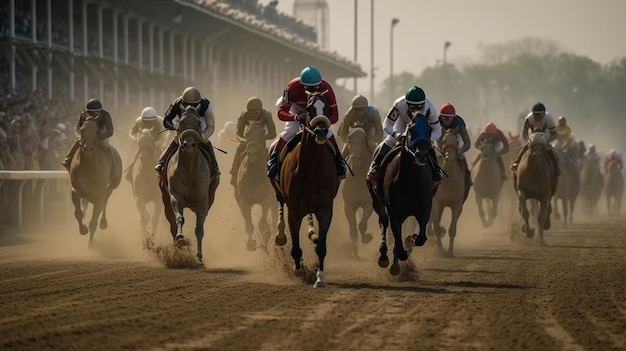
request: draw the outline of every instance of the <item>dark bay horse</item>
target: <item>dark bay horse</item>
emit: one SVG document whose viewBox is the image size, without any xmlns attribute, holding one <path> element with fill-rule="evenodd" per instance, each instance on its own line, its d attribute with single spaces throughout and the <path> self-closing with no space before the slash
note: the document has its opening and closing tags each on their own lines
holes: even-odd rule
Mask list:
<svg viewBox="0 0 626 351">
<path fill-rule="evenodd" d="M 349 230 L 352 247 L 352 255 L 358 258 L 358 237 L 360 233 L 362 243 L 365 244 L 369 243 L 373 237 L 371 233 L 367 232 L 367 227 L 368 221 L 373 213 L 372 201 L 368 191 L 366 183 L 364 179 L 369 168 L 372 153 L 368 148 L 368 142 L 365 130 L 361 126 L 350 128 L 348 136 L 348 141 L 350 153 L 347 157 L 346 161 L 354 173 L 354 176 L 350 176 L 343 182 L 342 195 L 344 202 L 344 211 L 349 226 Z M 360 208 L 362 212 L 357 226 L 357 213 Z"/>
<path fill-rule="evenodd" d="M 106 217 L 106 206 L 112 191 L 118 187 L 121 181 L 122 173 L 122 163 L 119 152 L 105 141 L 101 141 L 98 135 L 98 127 L 95 121 L 86 120 L 80 129 L 80 147 L 74 155 L 70 165 L 71 197 L 75 209 L 74 214 L 78 222 L 80 234 L 84 235 L 89 232 L 89 246 L 93 246 L 93 240 L 99 218 L 99 225 L 101 229 L 105 229 L 109 226 Z M 92 217 L 87 228 L 83 223 L 83 210 L 80 203 L 83 198 L 93 205 Z M 107 155 L 106 148 L 110 148 L 112 159 Z"/>
<path fill-rule="evenodd" d="M 624 188 L 624 178 L 621 170 L 617 162 L 613 161 L 609 162 L 605 177 L 606 177 L 606 186 L 605 190 L 607 202 L 607 207 L 609 216 L 618 216 L 620 212 L 621 204 Z"/>
<path fill-rule="evenodd" d="M 161 152 L 150 130 L 145 128 L 137 139 L 138 157 L 132 168 L 127 171 L 130 172 L 130 180 L 137 208 L 140 215 L 140 223 L 144 233 L 149 227 L 152 232 L 156 232 L 161 214 L 163 213 L 163 204 L 158 182 L 154 180 L 154 166 L 157 162 Z M 154 209 L 152 214 L 148 213 L 147 206 L 149 203 L 153 203 Z M 150 227 L 147 226 L 150 222 Z"/>
<path fill-rule="evenodd" d="M 166 217 L 170 225 L 170 231 L 176 246 L 180 247 L 188 245 L 188 241 L 184 238 L 182 230 L 184 222 L 183 209 L 190 208 L 196 214 L 195 233 L 197 241 L 197 257 L 202 263 L 202 241 L 204 234 L 204 223 L 209 210 L 214 202 L 215 192 L 219 182 L 219 175 L 211 166 L 211 162 L 208 155 L 202 150 L 200 130 L 201 122 L 199 114 L 192 106 L 188 106 L 181 114 L 176 137 L 178 147 L 166 164 L 165 178 L 159 182 Z"/>
<path fill-rule="evenodd" d="M 519 205 L 519 210 L 524 222 L 522 230 L 530 238 L 534 236 L 534 229 L 529 226 L 529 218 L 530 214 L 528 209 L 527 200 L 533 199 L 539 202 L 538 225 L 538 234 L 541 245 L 545 245 L 543 234 L 543 230 L 549 230 L 551 226 L 550 219 L 551 206 L 550 203 L 552 197 L 556 190 L 558 181 L 558 177 L 554 171 L 554 166 L 547 152 L 550 147 L 543 132 L 537 131 L 531 135 L 529 142 L 529 148 L 522 156 L 516 170 L 513 174 L 514 186 L 518 195 Z"/>
<path fill-rule="evenodd" d="M 368 181 L 368 186 L 371 196 L 374 209 L 378 215 L 382 241 L 379 249 L 380 255 L 378 261 L 379 267 L 384 268 L 389 265 L 387 241 L 386 239 L 387 229 L 390 223 L 394 239 L 394 260 L 389 272 L 393 275 L 400 274 L 400 267 L 398 261 L 404 261 L 408 259 L 408 253 L 403 246 L 423 246 L 427 240 L 426 229 L 431 214 L 434 180 L 434 166 L 429 159 L 430 139 L 431 128 L 426 118 L 422 116 L 416 116 L 409 124 L 406 137 L 401 139 L 401 143 L 389 152 L 381 164 L 379 184 L 381 188 L 375 189 Z M 402 238 L 402 226 L 405 220 L 411 216 L 415 217 L 419 226 L 419 233 L 407 236 L 404 245 Z"/>
<path fill-rule="evenodd" d="M 474 166 L 472 170 L 473 177 L 475 198 L 482 224 L 485 228 L 490 227 L 497 216 L 499 203 L 503 182 L 500 168 L 497 158 L 498 157 L 494 143 L 484 143 L 480 149 L 481 155 L 481 159 Z M 486 212 L 483 206 L 486 206 L 487 210 Z"/>
<path fill-rule="evenodd" d="M 584 212 L 587 216 L 593 216 L 597 214 L 597 208 L 600 197 L 601 197 L 604 186 L 604 181 L 598 159 L 590 158 L 582 160 L 582 169 L 580 173 L 580 195 Z"/>
<path fill-rule="evenodd" d="M 255 229 L 252 219 L 252 211 L 254 205 L 259 205 L 261 209 L 261 214 L 258 224 L 258 230 L 262 237 L 262 245 L 266 247 L 270 234 L 270 223 L 276 223 L 277 219 L 277 209 L 275 205 L 275 195 L 271 185 L 267 180 L 266 173 L 266 157 L 268 150 L 266 146 L 265 129 L 263 125 L 259 123 L 253 123 L 248 126 L 244 136 L 246 146 L 242 160 L 236 174 L 236 181 L 234 189 L 236 200 L 245 222 L 245 227 L 248 238 L 247 241 L 247 248 L 251 251 L 256 249 L 257 245 L 254 240 L 253 236 Z M 270 222 L 269 215 L 271 213 L 273 222 Z"/>
<path fill-rule="evenodd" d="M 445 208 L 450 208 L 451 216 L 450 223 L 447 230 L 449 239 L 449 244 L 447 253 L 450 257 L 454 256 L 454 241 L 457 231 L 457 224 L 463 209 L 465 190 L 465 170 L 461 168 L 459 160 L 460 154 L 460 150 L 458 146 L 458 134 L 450 131 L 444 133 L 440 142 L 442 154 L 440 165 L 447 176 L 442 182 L 433 198 L 433 202 L 430 221 L 430 225 L 437 239 L 436 244 L 439 249 L 443 249 L 442 239 L 446 232 L 446 228 L 441 225 L 442 214 Z"/>
<path fill-rule="evenodd" d="M 294 272 L 295 276 L 302 276 L 304 272 L 302 261 L 302 250 L 300 246 L 300 228 L 303 217 L 308 215 L 308 237 L 315 245 L 315 251 L 318 257 L 319 266 L 314 287 L 325 287 L 324 260 L 327 253 L 326 244 L 328 230 L 333 216 L 333 202 L 339 187 L 338 173 L 334 153 L 334 147 L 327 138 L 330 122 L 329 117 L 330 111 L 325 92 L 308 93 L 308 97 L 306 109 L 308 117 L 301 130 L 301 141 L 285 155 L 283 159 L 278 182 L 272 180 L 280 201 L 278 231 L 275 240 L 276 244 L 282 247 L 286 242 L 286 236 L 284 230 L 283 205 L 286 204 L 288 209 L 288 222 L 292 243 L 291 255 L 295 263 Z M 313 224 L 312 213 L 317 218 L 319 231 L 317 234 Z"/>
<path fill-rule="evenodd" d="M 557 221 L 562 217 L 560 215 L 558 203 L 561 199 L 563 223 L 564 227 L 567 227 L 568 223 L 572 224 L 575 204 L 580 188 L 580 181 L 577 167 L 574 160 L 568 155 L 571 151 L 566 150 L 564 151 L 557 151 L 557 155 L 559 166 L 562 171 L 560 176 L 559 176 L 557 188 L 553 196 L 553 213 Z"/>
</svg>

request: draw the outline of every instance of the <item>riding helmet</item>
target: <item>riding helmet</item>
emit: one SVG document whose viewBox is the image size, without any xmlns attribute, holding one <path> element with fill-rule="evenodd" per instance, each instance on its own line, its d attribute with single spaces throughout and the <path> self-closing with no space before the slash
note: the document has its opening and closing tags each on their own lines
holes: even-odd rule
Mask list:
<svg viewBox="0 0 626 351">
<path fill-rule="evenodd" d="M 439 114 L 443 117 L 452 117 L 456 116 L 456 112 L 454 107 L 453 105 L 449 103 L 445 103 L 445 104 L 441 106 Z"/>
<path fill-rule="evenodd" d="M 102 111 L 103 109 L 102 105 L 100 101 L 96 99 L 90 99 L 86 105 L 86 111 Z"/>
<path fill-rule="evenodd" d="M 416 86 L 412 86 L 412 87 L 408 89 L 405 95 L 405 97 L 407 104 L 412 105 L 416 105 L 423 104 L 425 101 L 426 97 L 424 91 L 420 88 Z"/>
<path fill-rule="evenodd" d="M 141 115 L 141 117 L 143 121 L 153 121 L 157 119 L 157 114 L 156 110 L 152 107 L 146 107 L 142 110 Z"/>
<path fill-rule="evenodd" d="M 182 98 L 183 102 L 187 103 L 188 104 L 196 104 L 200 102 L 201 100 L 201 95 L 198 89 L 194 87 L 188 87 L 183 91 Z"/>
<path fill-rule="evenodd" d="M 360 109 L 367 108 L 369 104 L 367 98 L 362 95 L 358 95 L 354 96 L 351 102 L 351 107 L 355 109 Z"/>
<path fill-rule="evenodd" d="M 545 113 L 546 111 L 546 109 L 543 103 L 539 102 L 538 102 L 533 106 L 532 111 L 534 113 Z"/>
<path fill-rule="evenodd" d="M 308 66 L 303 69 L 300 74 L 300 81 L 302 85 L 307 86 L 318 86 L 322 82 L 322 78 L 321 74 L 318 69 L 312 66 Z"/>
</svg>

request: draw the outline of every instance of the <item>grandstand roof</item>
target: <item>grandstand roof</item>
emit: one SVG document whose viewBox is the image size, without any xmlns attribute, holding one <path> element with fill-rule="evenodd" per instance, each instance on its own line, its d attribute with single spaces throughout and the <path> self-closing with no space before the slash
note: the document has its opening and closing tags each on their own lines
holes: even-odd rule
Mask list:
<svg viewBox="0 0 626 351">
<path fill-rule="evenodd" d="M 108 0 L 112 3 L 117 4 L 125 9 L 142 17 L 150 19 L 165 26 L 177 26 L 181 28 L 181 32 L 196 33 L 196 36 L 202 37 L 202 33 L 206 33 L 206 38 L 220 45 L 237 47 L 247 51 L 254 52 L 256 57 L 263 56 L 280 60 L 288 60 L 292 62 L 302 62 L 302 65 L 315 65 L 323 71 L 325 76 L 330 78 L 363 77 L 367 75 L 358 64 L 336 53 L 321 49 L 317 44 L 303 39 L 287 30 L 268 23 L 255 16 L 231 7 L 226 3 L 213 0 Z M 174 18 L 182 16 L 179 23 L 174 23 Z"/>
</svg>

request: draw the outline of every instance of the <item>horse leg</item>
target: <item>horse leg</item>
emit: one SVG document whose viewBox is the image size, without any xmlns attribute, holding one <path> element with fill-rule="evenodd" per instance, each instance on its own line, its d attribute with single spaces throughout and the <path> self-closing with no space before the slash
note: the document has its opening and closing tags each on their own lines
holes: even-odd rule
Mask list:
<svg viewBox="0 0 626 351">
<path fill-rule="evenodd" d="M 89 248 L 93 247 L 93 243 L 95 232 L 97 228 L 98 220 L 103 210 L 104 206 L 103 204 L 98 201 L 98 203 L 93 203 L 92 217 L 89 223 L 89 234 L 90 232 L 89 241 Z"/>
<path fill-rule="evenodd" d="M 346 202 L 344 207 L 344 211 L 349 228 L 349 232 L 351 243 L 352 249 L 351 253 L 353 257 L 358 257 L 358 244 L 357 239 L 358 237 L 356 219 L 356 212 L 357 208 L 351 204 L 349 204 Z"/>
<path fill-rule="evenodd" d="M 568 220 L 570 215 L 569 210 L 570 203 L 568 198 L 567 197 L 563 197 L 561 200 L 562 204 L 563 214 L 563 223 L 565 228 L 567 228 Z"/>
<path fill-rule="evenodd" d="M 284 208 L 284 203 L 285 202 L 281 201 L 280 202 L 278 213 L 278 222 L 277 226 L 278 232 L 275 237 L 275 241 L 276 245 L 281 246 L 285 245 L 287 241 L 287 238 L 285 234 Z"/>
<path fill-rule="evenodd" d="M 492 198 L 491 205 L 491 223 L 492 225 L 495 219 L 496 219 L 498 214 L 499 204 L 500 195 L 498 194 Z"/>
<path fill-rule="evenodd" d="M 206 217 L 208 213 L 208 208 L 206 209 L 198 210 L 196 213 L 196 217 L 195 234 L 197 241 L 197 255 L 196 255 L 198 259 L 200 264 L 203 264 L 202 257 L 203 259 L 202 250 L 202 244 L 204 233 L 204 224 Z"/>
<path fill-rule="evenodd" d="M 431 213 L 430 223 L 433 227 L 433 229 L 436 239 L 437 239 L 436 244 L 439 249 L 443 249 L 442 241 L 443 233 L 442 227 L 440 223 L 444 207 L 437 204 L 433 204 L 434 207 Z"/>
<path fill-rule="evenodd" d="M 300 228 L 302 220 L 302 216 L 295 213 L 297 211 L 288 211 L 288 222 L 292 243 L 291 255 L 295 263 L 294 268 L 294 276 L 300 277 L 304 274 L 304 270 L 302 264 L 302 256 L 303 252 L 300 246 Z"/>
<path fill-rule="evenodd" d="M 390 273 L 393 275 L 396 275 L 400 273 L 400 268 L 397 260 L 406 261 L 408 258 L 408 254 L 404 247 L 402 237 L 402 220 L 398 218 L 392 218 L 391 223 L 391 230 L 394 237 L 394 261 L 390 269 Z"/>
<path fill-rule="evenodd" d="M 550 200 L 548 198 L 547 202 L 545 199 L 540 202 L 540 205 L 538 219 L 538 233 L 539 241 L 541 246 L 545 246 L 546 245 L 543 234 L 545 226 L 545 222 L 548 220 L 549 212 L 548 208 Z"/>
<path fill-rule="evenodd" d="M 75 209 L 74 213 L 75 217 L 78 222 L 79 226 L 79 231 L 81 235 L 85 235 L 87 234 L 89 230 L 87 226 L 83 224 L 83 216 L 84 218 L 81 199 L 80 195 L 76 190 L 72 189 L 71 194 L 72 201 Z"/>
<path fill-rule="evenodd" d="M 368 244 L 373 239 L 373 235 L 372 234 L 367 232 L 368 221 L 373 212 L 373 208 L 370 206 L 364 206 L 363 208 L 362 215 L 361 219 L 359 223 L 359 231 L 361 235 L 361 242 L 364 244 Z"/>
<path fill-rule="evenodd" d="M 174 240 L 177 247 L 182 247 L 188 244 L 183 235 L 182 229 L 184 224 L 184 218 L 183 214 L 184 204 L 182 200 L 180 200 L 173 196 L 170 196 L 170 199 L 173 212 L 173 215 L 175 219 L 175 233 Z"/>
<path fill-rule="evenodd" d="M 525 232 L 528 238 L 532 238 L 534 235 L 534 229 L 530 227 L 529 222 L 530 213 L 528 209 L 527 202 L 526 198 L 522 195 L 520 195 L 519 198 L 520 211 L 524 222 L 522 229 L 522 232 Z"/>
<path fill-rule="evenodd" d="M 451 221 L 449 227 L 449 238 L 448 257 L 454 257 L 454 241 L 456 236 L 458 220 L 462 212 L 462 202 L 461 204 L 453 206 L 451 210 Z"/>
<path fill-rule="evenodd" d="M 318 257 L 318 261 L 319 267 L 316 276 L 316 280 L 314 284 L 314 288 L 326 287 L 325 277 L 324 272 L 324 262 L 327 252 L 327 236 L 331 221 L 332 217 L 332 206 L 328 207 L 329 208 L 324 208 L 316 213 L 316 216 L 318 220 L 319 230 L 319 237 L 316 241 L 315 251 Z"/>
<path fill-rule="evenodd" d="M 145 232 L 147 231 L 147 227 L 149 220 L 149 215 L 146 210 L 146 204 L 143 200 L 138 197 L 136 197 L 136 206 L 140 214 L 140 222 L 142 230 Z"/>
<path fill-rule="evenodd" d="M 163 212 L 163 206 L 162 202 L 158 199 L 154 199 L 153 201 L 154 205 L 154 210 L 153 214 L 151 218 L 152 219 L 151 224 L 151 228 L 152 233 L 156 233 L 158 228 L 161 213 Z"/>
<path fill-rule="evenodd" d="M 252 205 L 249 204 L 242 200 L 239 200 L 239 207 L 245 223 L 245 228 L 247 235 L 247 242 L 246 246 L 248 251 L 252 251 L 256 250 L 256 244 L 253 239 L 254 230 L 254 226 L 252 222 Z M 261 216 L 261 221 L 263 218 Z"/>
<path fill-rule="evenodd" d="M 475 196 L 475 199 L 479 214 L 483 227 L 488 227 L 488 225 L 487 221 L 485 217 L 485 212 L 483 208 L 483 201 L 482 197 L 478 196 Z"/>
<path fill-rule="evenodd" d="M 315 244 L 317 244 L 317 240 L 319 239 L 319 235 L 316 233 L 313 218 L 313 216 L 310 212 L 307 216 L 307 228 L 308 226 L 307 234 L 309 238 L 309 240 Z M 332 213 L 331 211 L 331 215 L 332 217 Z"/>
</svg>

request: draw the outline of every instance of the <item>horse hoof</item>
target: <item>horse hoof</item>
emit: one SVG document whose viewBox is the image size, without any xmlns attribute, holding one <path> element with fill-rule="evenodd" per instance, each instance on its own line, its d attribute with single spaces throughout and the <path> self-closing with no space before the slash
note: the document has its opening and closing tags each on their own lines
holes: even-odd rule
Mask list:
<svg viewBox="0 0 626 351">
<path fill-rule="evenodd" d="M 543 228 L 545 230 L 549 230 L 551 227 L 551 222 L 548 220 L 547 219 L 544 223 Z"/>
<path fill-rule="evenodd" d="M 373 240 L 373 235 L 370 233 L 365 233 L 364 235 L 363 233 L 361 240 L 363 244 L 367 244 Z"/>
<path fill-rule="evenodd" d="M 81 235 L 86 235 L 88 232 L 89 231 L 87 226 L 85 225 L 80 225 L 79 227 L 79 231 Z"/>
<path fill-rule="evenodd" d="M 184 247 L 188 245 L 183 235 L 179 234 L 180 235 L 177 235 L 175 239 L 175 243 L 176 247 L 180 248 Z"/>
<path fill-rule="evenodd" d="M 99 225 L 100 229 L 102 229 L 103 230 L 108 228 L 108 223 L 106 219 L 104 218 L 103 217 L 100 221 Z"/>
<path fill-rule="evenodd" d="M 521 232 L 526 233 L 527 231 L 526 226 L 524 223 L 521 227 Z"/>
<path fill-rule="evenodd" d="M 301 267 L 300 269 L 296 269 L 294 266 L 294 271 L 293 271 L 295 276 L 298 277 L 302 277 L 304 274 L 304 269 Z"/>
<path fill-rule="evenodd" d="M 379 257 L 378 262 L 379 267 L 384 268 L 388 267 L 389 263 L 389 261 L 388 257 Z"/>
<path fill-rule="evenodd" d="M 275 238 L 275 241 L 276 245 L 280 246 L 284 246 L 286 244 L 287 240 L 287 239 L 286 235 L 282 234 L 277 234 Z"/>
<path fill-rule="evenodd" d="M 398 263 L 399 262 L 394 262 L 391 267 L 390 270 L 390 274 L 396 276 L 400 274 L 400 267 Z"/>
<path fill-rule="evenodd" d="M 326 287 L 326 283 L 323 281 L 316 281 L 313 286 L 315 288 L 324 288 Z"/>
<path fill-rule="evenodd" d="M 414 234 L 414 240 L 415 246 L 422 246 L 426 243 L 427 239 L 427 236 L 424 234 L 418 234 L 420 235 Z"/>
<path fill-rule="evenodd" d="M 247 250 L 250 251 L 255 251 L 256 249 L 256 244 L 253 239 L 252 241 L 251 239 L 247 241 Z"/>
<path fill-rule="evenodd" d="M 396 252 L 397 258 L 401 261 L 405 261 L 408 259 L 408 255 L 407 251 L 400 248 L 396 248 Z"/>
<path fill-rule="evenodd" d="M 530 238 L 534 237 L 534 229 L 531 229 L 529 228 L 526 233 L 528 238 Z"/>
</svg>

